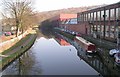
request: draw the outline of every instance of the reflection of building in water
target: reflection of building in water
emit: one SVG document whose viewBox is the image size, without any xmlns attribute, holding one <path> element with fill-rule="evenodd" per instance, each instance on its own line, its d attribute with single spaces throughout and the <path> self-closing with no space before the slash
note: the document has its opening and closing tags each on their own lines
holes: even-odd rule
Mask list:
<svg viewBox="0 0 120 77">
<path fill-rule="evenodd" d="M 119 76 L 119 72 L 114 66 L 114 64 L 108 62 L 108 65 L 104 64 L 107 63 L 103 61 L 98 55 L 92 54 L 88 54 L 82 53 L 84 52 L 78 49 L 77 55 L 81 58 L 79 59 L 82 59 L 88 64 L 102 75 L 104 76 L 107 75 L 111 75 L 111 76 L 115 75 Z M 113 67 L 114 67 L 114 68 L 113 69 Z"/>
<path fill-rule="evenodd" d="M 61 37 L 59 36 L 60 37 L 56 37 L 55 40 L 62 46 L 67 46 L 71 44 L 69 43 Z"/>
<path fill-rule="evenodd" d="M 105 75 L 111 75 L 109 76 L 111 77 L 111 76 L 116 77 L 112 75 L 117 75 L 118 77 L 120 70 L 117 66 L 116 68 L 114 61 L 113 63 L 110 58 L 105 56 L 104 55 L 105 59 L 104 61 L 103 58 L 96 54 L 86 54 L 86 51 L 85 53 L 81 47 L 80 47 L 78 43 L 74 41 L 73 44 L 74 46 L 77 50 L 77 55 L 79 56 L 80 60 L 82 59 L 93 68 L 102 75 L 104 76 Z"/>
<path fill-rule="evenodd" d="M 63 39 L 60 39 L 60 45 L 65 46 L 71 45 L 68 43 L 68 42 Z"/>
<path fill-rule="evenodd" d="M 61 35 L 56 33 L 55 36 L 56 34 L 55 40 L 62 46 L 67 46 L 71 44 L 67 42 Z"/>
</svg>

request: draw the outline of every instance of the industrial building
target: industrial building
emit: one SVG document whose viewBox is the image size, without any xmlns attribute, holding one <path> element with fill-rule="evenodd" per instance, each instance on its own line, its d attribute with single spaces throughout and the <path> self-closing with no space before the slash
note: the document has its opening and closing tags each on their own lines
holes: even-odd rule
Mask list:
<svg viewBox="0 0 120 77">
<path fill-rule="evenodd" d="M 100 37 L 106 39 L 112 40 L 117 38 L 118 36 L 118 34 L 120 30 L 120 2 L 117 3 L 113 4 L 97 8 L 82 12 L 81 12 L 76 15 L 78 15 L 77 19 L 78 17 L 78 21 L 79 27 L 77 28 L 83 28 L 84 26 L 85 33 L 82 34 L 92 35 L 94 37 Z M 81 31 L 80 31 L 81 33 L 83 32 Z"/>
<path fill-rule="evenodd" d="M 60 14 L 60 15 L 53 18 L 54 19 L 53 23 L 58 23 L 54 25 L 56 25 L 56 26 L 64 29 L 67 30 L 78 32 L 85 35 L 93 36 L 95 38 L 101 38 L 109 40 L 116 40 L 120 35 L 120 2 L 113 4 L 100 7 L 89 10 L 75 14 Z"/>
</svg>

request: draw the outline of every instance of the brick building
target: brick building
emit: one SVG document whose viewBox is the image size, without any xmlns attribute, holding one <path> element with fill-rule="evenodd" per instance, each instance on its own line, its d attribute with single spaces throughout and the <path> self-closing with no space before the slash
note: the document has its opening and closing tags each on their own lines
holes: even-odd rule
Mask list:
<svg viewBox="0 0 120 77">
<path fill-rule="evenodd" d="M 104 6 L 102 7 L 96 8 L 82 12 L 75 14 L 61 14 L 51 19 L 54 19 L 52 20 L 56 25 L 58 27 L 63 28 L 67 30 L 78 32 L 82 34 L 89 35 L 94 37 L 97 38 L 97 37 L 102 38 L 109 40 L 115 40 L 117 39 L 120 32 L 120 2 L 113 4 Z"/>
<path fill-rule="evenodd" d="M 118 31 L 120 31 L 120 2 L 113 4 L 97 8 L 82 12 L 81 12 L 76 15 L 78 15 L 77 19 L 78 17 L 78 21 L 79 27 L 77 28 L 82 28 L 80 29 L 85 28 L 82 30 L 85 30 L 85 34 L 89 35 L 93 35 L 95 37 L 99 36 L 106 39 L 116 39 L 118 36 Z M 80 32 L 84 34 L 81 30 Z"/>
<path fill-rule="evenodd" d="M 51 18 L 50 20 L 54 26 L 59 27 L 64 27 L 65 25 L 63 24 L 71 24 L 69 23 L 74 24 L 74 20 L 75 21 L 77 22 L 77 14 L 60 14 L 56 16 Z M 76 22 L 76 24 L 77 24 L 77 23 Z"/>
</svg>

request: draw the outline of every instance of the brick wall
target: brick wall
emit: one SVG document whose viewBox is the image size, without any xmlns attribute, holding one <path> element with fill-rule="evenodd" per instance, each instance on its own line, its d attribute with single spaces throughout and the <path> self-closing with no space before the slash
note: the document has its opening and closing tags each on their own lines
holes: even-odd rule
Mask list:
<svg viewBox="0 0 120 77">
<path fill-rule="evenodd" d="M 79 32 L 83 34 L 87 34 L 86 33 L 86 27 L 88 31 L 90 29 L 88 28 L 90 27 L 85 26 L 85 24 L 80 25 L 78 24 L 61 24 L 63 25 L 59 25 L 63 27 L 66 26 L 66 29 L 73 31 Z M 87 31 L 87 33 L 89 32 Z"/>
</svg>

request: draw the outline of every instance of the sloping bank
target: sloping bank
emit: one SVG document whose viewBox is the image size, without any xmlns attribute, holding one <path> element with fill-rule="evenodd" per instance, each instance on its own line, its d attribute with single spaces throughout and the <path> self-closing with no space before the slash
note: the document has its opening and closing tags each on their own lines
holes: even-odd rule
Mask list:
<svg viewBox="0 0 120 77">
<path fill-rule="evenodd" d="M 23 38 L 13 46 L 7 50 L 6 49 L 3 53 L 2 51 L 2 55 L 8 56 L 6 57 L 2 57 L 2 60 L 0 62 L 0 68 L 3 70 L 11 63 L 19 57 L 24 53 L 30 48 L 31 48 L 31 47 L 34 43 L 36 39 L 37 35 L 37 33 L 38 32 L 34 31 L 30 33 Z"/>
</svg>

